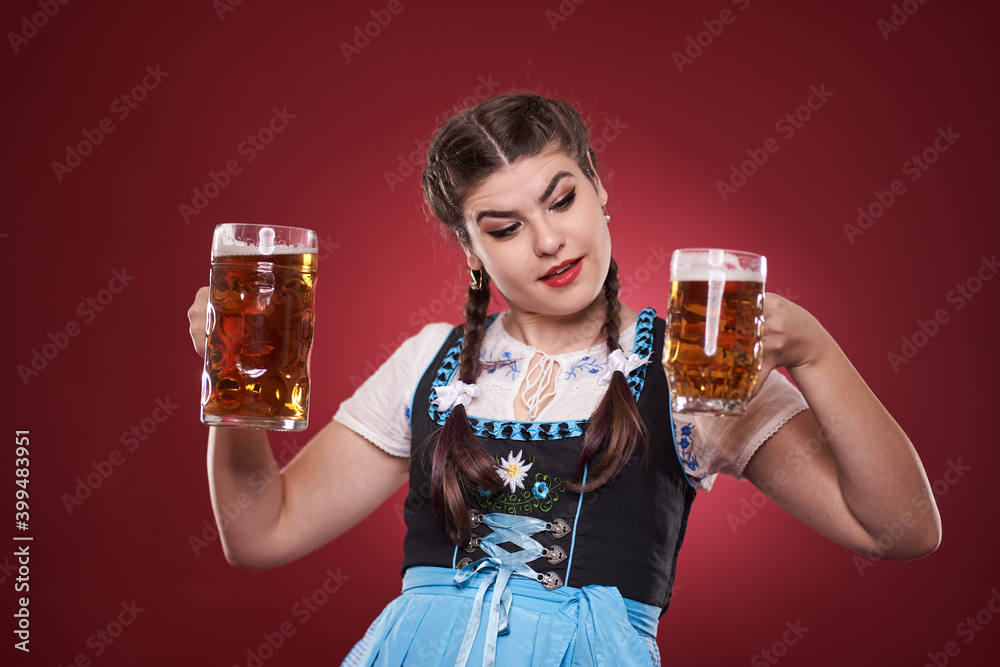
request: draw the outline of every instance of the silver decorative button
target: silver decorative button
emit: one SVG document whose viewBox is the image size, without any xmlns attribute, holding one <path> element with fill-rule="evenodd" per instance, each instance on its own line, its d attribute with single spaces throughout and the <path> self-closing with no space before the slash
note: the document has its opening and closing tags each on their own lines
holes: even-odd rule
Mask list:
<svg viewBox="0 0 1000 667">
<path fill-rule="evenodd" d="M 550 564 L 556 564 L 564 560 L 568 557 L 561 547 L 557 546 L 547 548 L 543 549 L 542 556 L 546 558 Z"/>
<path fill-rule="evenodd" d="M 546 523 L 546 531 L 553 533 L 554 537 L 559 538 L 563 537 L 570 532 L 570 526 L 561 518 L 553 522 Z"/>
<path fill-rule="evenodd" d="M 563 585 L 563 582 L 557 573 L 551 572 L 552 571 L 540 574 L 538 579 L 545 589 L 549 590 L 553 590 Z"/>
</svg>

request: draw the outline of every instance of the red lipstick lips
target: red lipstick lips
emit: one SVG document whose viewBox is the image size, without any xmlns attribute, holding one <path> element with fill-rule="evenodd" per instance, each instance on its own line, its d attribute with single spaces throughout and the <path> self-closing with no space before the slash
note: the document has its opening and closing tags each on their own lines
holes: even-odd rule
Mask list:
<svg viewBox="0 0 1000 667">
<path fill-rule="evenodd" d="M 552 268 L 549 272 L 539 279 L 542 282 L 551 287 L 562 287 L 568 285 L 574 281 L 581 271 L 582 265 L 582 257 L 564 262 Z"/>
</svg>

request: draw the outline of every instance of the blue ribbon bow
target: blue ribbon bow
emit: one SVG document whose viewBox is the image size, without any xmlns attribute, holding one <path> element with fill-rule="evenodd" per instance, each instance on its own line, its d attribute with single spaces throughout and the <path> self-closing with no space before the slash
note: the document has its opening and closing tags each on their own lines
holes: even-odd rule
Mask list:
<svg viewBox="0 0 1000 667">
<path fill-rule="evenodd" d="M 481 620 L 483 603 L 487 589 L 493 586 L 493 595 L 489 612 L 483 662 L 484 667 L 495 667 L 497 638 L 509 631 L 508 620 L 512 597 L 506 583 L 515 575 L 538 580 L 540 575 L 526 564 L 542 556 L 544 548 L 530 536 L 546 529 L 547 522 L 536 518 L 496 513 L 485 515 L 482 522 L 492 528 L 492 532 L 480 541 L 479 546 L 489 555 L 465 566 L 454 577 L 455 584 L 463 588 L 468 586 L 477 574 L 484 574 L 475 598 L 471 617 L 467 626 L 456 664 L 460 667 L 467 665 Z M 522 550 L 510 553 L 499 545 L 508 541 Z"/>
</svg>

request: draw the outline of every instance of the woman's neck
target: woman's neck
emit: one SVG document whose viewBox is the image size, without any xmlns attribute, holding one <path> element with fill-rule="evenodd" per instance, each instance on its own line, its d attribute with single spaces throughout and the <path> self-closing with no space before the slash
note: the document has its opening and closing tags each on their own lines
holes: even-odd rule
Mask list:
<svg viewBox="0 0 1000 667">
<path fill-rule="evenodd" d="M 590 307 L 578 313 L 562 316 L 557 316 L 521 311 L 512 308 L 502 319 L 504 330 L 512 337 L 548 355 L 552 355 L 585 350 L 603 341 L 600 336 L 606 317 L 606 311 L 603 299 L 599 299 Z M 637 313 L 623 303 L 620 308 L 620 330 L 627 328 L 635 321 Z"/>
</svg>

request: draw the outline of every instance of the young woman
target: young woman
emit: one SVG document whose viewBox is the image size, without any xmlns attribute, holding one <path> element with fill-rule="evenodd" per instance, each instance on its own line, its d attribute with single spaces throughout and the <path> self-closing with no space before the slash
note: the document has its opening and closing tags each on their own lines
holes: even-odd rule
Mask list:
<svg viewBox="0 0 1000 667">
<path fill-rule="evenodd" d="M 661 358 L 665 323 L 649 309 L 636 312 L 618 300 L 619 284 L 608 231 L 607 194 L 599 179 L 585 124 L 572 106 L 530 94 L 508 94 L 458 114 L 441 128 L 430 147 L 422 184 L 429 210 L 454 233 L 467 258 L 471 281 L 464 325 L 431 324 L 408 341 L 346 402 L 268 490 L 220 533 L 227 559 L 236 566 L 257 568 L 278 566 L 316 549 L 355 525 L 408 480 L 403 593 L 384 610 L 349 656 L 346 664 L 658 665 L 655 636 L 658 619 L 669 603 L 675 564 L 695 488 L 709 488 L 718 472 L 749 479 L 794 516 L 844 546 L 901 561 L 931 553 L 940 540 L 940 520 L 922 465 L 907 437 L 874 396 L 832 338 L 808 312 L 775 294 L 766 295 L 763 368 L 747 414 L 740 418 L 684 418 L 672 415 Z M 253 472 L 274 463 L 265 433 L 260 431 L 212 428 L 209 437 L 210 490 L 217 509 L 245 491 Z M 201 290 L 189 314 L 195 346 L 203 353 L 206 289 Z M 883 532 L 906 514 L 916 517 L 905 533 L 887 539 Z M 492 288 L 502 294 L 510 310 L 491 316 L 487 310 Z M 798 387 L 771 370 L 785 366 Z"/>
</svg>

